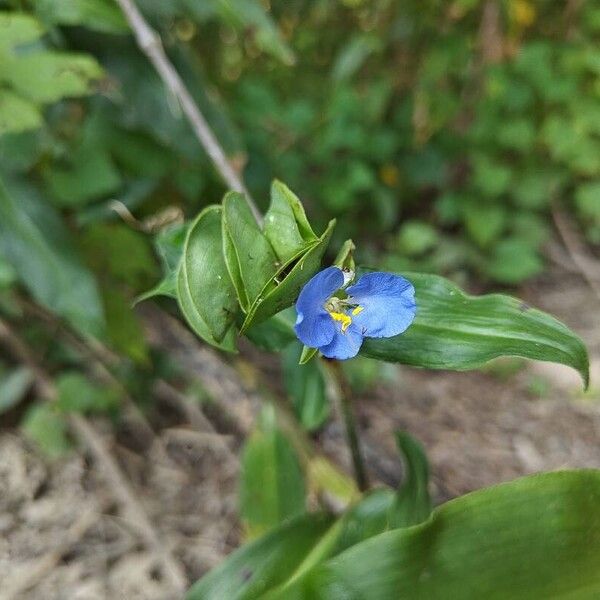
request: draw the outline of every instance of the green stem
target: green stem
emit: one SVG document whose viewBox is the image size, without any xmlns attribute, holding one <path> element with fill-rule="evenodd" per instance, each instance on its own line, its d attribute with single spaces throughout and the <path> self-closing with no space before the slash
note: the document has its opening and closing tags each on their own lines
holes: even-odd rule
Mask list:
<svg viewBox="0 0 600 600">
<path fill-rule="evenodd" d="M 351 456 L 355 478 L 358 487 L 360 491 L 366 491 L 369 487 L 368 477 L 361 449 L 357 424 L 354 413 L 352 402 L 352 392 L 339 362 L 334 360 L 325 360 L 330 369 L 338 386 L 339 392 L 339 405 L 344 423 L 346 432 L 347 441 Z"/>
</svg>

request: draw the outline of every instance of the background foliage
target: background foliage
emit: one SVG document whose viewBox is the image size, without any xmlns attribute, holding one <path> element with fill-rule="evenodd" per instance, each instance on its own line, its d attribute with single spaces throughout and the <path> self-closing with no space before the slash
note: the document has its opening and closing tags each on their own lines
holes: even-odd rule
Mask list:
<svg viewBox="0 0 600 600">
<path fill-rule="evenodd" d="M 18 323 L 29 344 L 42 350 L 56 389 L 55 401 L 30 404 L 20 417 L 23 429 L 50 456 L 59 456 L 72 447 L 65 415 L 99 413 L 116 419 L 124 392 L 140 406 L 153 380 L 178 368 L 149 349 L 131 303 L 147 290 L 175 298 L 190 327 L 220 349 L 236 350 L 236 327 L 261 346 L 281 352 L 285 386 L 299 421 L 308 432 L 318 430 L 330 415 L 327 368 L 313 360 L 299 370 L 302 348 L 290 344 L 292 316 L 284 312 L 326 251 L 330 263 L 346 238 L 356 240 L 358 262 L 396 271 L 434 272 L 465 280 L 474 276 L 487 287 L 514 286 L 542 272 L 553 206 L 561 205 L 577 218 L 590 244 L 600 244 L 600 7 L 594 2 L 506 0 L 403 1 L 335 0 L 276 2 L 249 0 L 140 0 L 138 4 L 161 36 L 168 53 L 264 213 L 278 217 L 261 231 L 254 223 L 243 198 L 226 191 L 177 106 L 135 43 L 118 8 L 111 0 L 0 0 L 0 313 Z M 400 433 L 397 442 L 408 472 L 402 489 L 367 495 L 340 519 L 305 513 L 309 494 L 324 492 L 310 477 L 310 464 L 267 408 L 242 454 L 241 515 L 249 535 L 266 534 L 192 589 L 190 597 L 234 583 L 244 598 L 268 592 L 304 597 L 325 582 L 323 597 L 334 597 L 339 579 L 349 588 L 386 584 L 385 578 L 357 580 L 352 572 L 373 551 L 396 556 L 430 540 L 428 529 L 449 530 L 468 551 L 482 526 L 494 537 L 514 524 L 524 529 L 522 554 L 513 554 L 511 532 L 494 548 L 498 581 L 510 582 L 501 569 L 519 570 L 523 557 L 546 553 L 549 529 L 558 549 L 571 539 L 574 548 L 585 543 L 586 525 L 574 506 L 590 512 L 599 479 L 595 473 L 553 475 L 464 498 L 431 514 L 427 462 L 418 443 Z M 471 297 L 437 275 L 412 274 L 422 304 L 415 324 L 405 337 L 367 342 L 363 355 L 434 368 L 472 369 L 503 353 L 563 362 L 577 369 L 588 384 L 588 358 L 581 341 L 556 320 L 504 296 Z M 60 319 L 79 343 L 99 340 L 122 358 L 106 386 L 87 378 L 87 358 L 54 334 Z M 34 373 L 0 360 L 0 413 L 12 411 L 28 393 Z M 363 356 L 344 368 L 354 389 L 366 388 L 386 370 Z M 442 544 L 440 558 L 461 586 L 463 567 Z M 240 560 L 258 568 L 241 586 L 229 576 Z M 577 557 L 591 587 L 596 565 L 566 551 L 562 563 Z M 239 259 L 241 247 L 265 259 L 259 266 Z M 285 181 L 304 202 L 311 224 L 292 193 L 273 178 Z M 473 521 L 455 531 L 454 515 L 468 514 Z M 441 575 L 427 584 L 442 590 L 446 582 Z M 261 568 L 278 572 L 271 579 L 258 577 Z M 275 271 L 274 264 L 303 268 Z M 352 484 L 344 500 L 355 499 Z M 427 520 L 419 529 L 402 529 Z M 562 502 L 546 506 L 558 494 Z"/>
</svg>

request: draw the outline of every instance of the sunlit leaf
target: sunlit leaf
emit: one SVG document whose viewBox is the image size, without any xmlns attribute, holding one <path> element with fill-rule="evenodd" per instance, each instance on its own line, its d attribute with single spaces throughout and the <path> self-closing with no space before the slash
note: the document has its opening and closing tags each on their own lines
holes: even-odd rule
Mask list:
<svg viewBox="0 0 600 600">
<path fill-rule="evenodd" d="M 449 502 L 435 510 L 429 520 L 419 526 L 389 531 L 356 545 L 314 569 L 280 594 L 273 594 L 270 598 L 325 600 L 368 598 L 372 600 L 450 598 L 476 599 L 481 598 L 524 600 L 534 598 L 592 598 L 600 594 L 600 522 L 597 509 L 600 498 L 600 471 L 582 470 L 535 475 L 472 493 Z"/>
<path fill-rule="evenodd" d="M 200 337 L 211 344 L 229 351 L 235 351 L 235 331 L 234 322 L 237 309 L 237 301 L 225 265 L 222 248 L 221 207 L 211 206 L 203 210 L 188 230 L 182 258 L 179 267 L 177 285 L 177 300 L 187 322 Z"/>
<path fill-rule="evenodd" d="M 284 263 L 295 256 L 300 251 L 318 240 L 307 219 L 302 204 L 295 194 L 281 182 L 273 181 L 271 188 L 271 203 L 265 217 L 264 233 L 271 244 L 280 262 Z"/>
<path fill-rule="evenodd" d="M 412 282 L 416 290 L 417 318 L 405 333 L 391 338 L 365 339 L 361 351 L 363 355 L 382 360 L 435 369 L 466 370 L 480 367 L 491 359 L 505 355 L 562 363 L 578 370 L 587 386 L 589 371 L 588 353 L 580 338 L 558 320 L 514 298 L 496 294 L 476 297 L 467 295 L 451 282 L 439 276 L 406 272 L 404 276 Z"/>
<path fill-rule="evenodd" d="M 229 276 L 223 255 L 222 224 L 221 225 L 222 209 L 218 206 L 210 206 L 202 211 L 195 221 L 189 227 L 185 243 L 180 269 L 184 272 L 189 292 L 189 297 L 209 329 L 215 341 L 221 342 L 226 334 L 230 330 L 238 311 L 238 303 L 234 289 Z"/>
<path fill-rule="evenodd" d="M 123 33 L 129 31 L 123 15 L 116 5 L 108 0 L 34 0 L 34 7 L 37 14 L 44 22 L 63 25 L 81 25 L 93 30 L 108 33 Z"/>
</svg>

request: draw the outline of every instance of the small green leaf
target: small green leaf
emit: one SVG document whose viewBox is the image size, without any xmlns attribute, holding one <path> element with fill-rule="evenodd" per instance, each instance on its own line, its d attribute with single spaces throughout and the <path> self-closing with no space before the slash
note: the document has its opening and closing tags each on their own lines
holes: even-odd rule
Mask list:
<svg viewBox="0 0 600 600">
<path fill-rule="evenodd" d="M 487 247 L 501 235 L 505 227 L 507 214 L 501 205 L 477 203 L 469 203 L 465 208 L 465 214 L 464 218 L 467 231 L 470 237 L 481 247 Z"/>
<path fill-rule="evenodd" d="M 184 600 L 248 600 L 258 598 L 271 589 L 284 582 L 292 575 L 327 533 L 335 522 L 332 516 L 320 514 L 312 514 L 301 516 L 283 524 L 263 537 L 243 546 L 231 554 L 223 563 L 203 577 L 188 592 Z"/>
<path fill-rule="evenodd" d="M 210 206 L 203 210 L 189 228 L 184 246 L 183 256 L 180 269 L 185 273 L 185 281 L 188 287 L 187 297 L 192 301 L 197 312 L 202 318 L 211 333 L 211 338 L 220 343 L 232 326 L 238 311 L 238 304 L 235 291 L 228 273 L 223 256 L 222 225 L 221 226 L 222 210 L 220 206 Z"/>
<path fill-rule="evenodd" d="M 149 349 L 140 320 L 132 309 L 130 301 L 116 285 L 105 285 L 102 290 L 102 295 L 106 320 L 106 333 L 112 347 L 140 365 L 149 366 Z"/>
<path fill-rule="evenodd" d="M 363 599 L 375 600 L 408 599 L 440 599 L 444 598 L 510 600 L 593 598 L 600 596 L 600 521 L 597 508 L 600 501 L 600 472 L 595 469 L 540 474 L 481 490 L 453 500 L 436 509 L 429 520 L 418 526 L 388 531 L 355 546 L 315 568 L 279 595 L 272 595 L 268 599 L 303 600 Z"/>
<path fill-rule="evenodd" d="M 435 246 L 439 238 L 437 231 L 430 224 L 420 221 L 407 221 L 402 227 L 398 236 L 398 247 L 401 252 L 408 255 L 415 256 L 423 254 Z"/>
<path fill-rule="evenodd" d="M 0 89 L 0 136 L 9 133 L 17 133 L 39 128 L 42 123 L 42 116 L 35 104 L 27 100 L 8 90 Z"/>
<path fill-rule="evenodd" d="M 63 167 L 54 164 L 45 174 L 45 179 L 49 189 L 57 205 L 63 207 L 80 207 L 118 191 L 121 185 L 121 177 L 108 152 L 104 149 L 99 147 L 89 148 L 81 147 L 70 159 L 70 165 Z"/>
<path fill-rule="evenodd" d="M 60 375 L 56 381 L 56 385 L 58 394 L 57 405 L 60 409 L 66 412 L 71 412 L 88 413 L 92 412 L 99 413 L 114 412 L 119 406 L 119 399 L 117 391 L 108 387 L 95 385 L 91 382 L 83 374 L 76 372 L 67 372 Z"/>
<path fill-rule="evenodd" d="M 17 93 L 39 104 L 52 103 L 66 97 L 72 97 L 87 95 L 93 91 L 92 83 L 103 76 L 103 72 L 100 66 L 94 58 L 90 56 L 45 51 L 29 54 L 19 55 L 3 64 L 0 68 L 0 78 L 8 82 Z"/>
<path fill-rule="evenodd" d="M 124 33 L 128 31 L 127 23 L 119 9 L 109 0 L 33 0 L 36 13 L 47 23 L 63 25 L 80 25 L 92 30 L 107 33 Z"/>
<path fill-rule="evenodd" d="M 299 363 L 300 365 L 304 365 L 308 363 L 318 352 L 318 348 L 312 348 L 305 346 L 303 346 L 302 352 L 300 356 Z"/>
<path fill-rule="evenodd" d="M 215 7 L 221 19 L 231 27 L 244 31 L 252 31 L 254 40 L 260 49 L 287 65 L 294 65 L 295 57 L 293 52 L 286 42 L 271 14 L 265 7 L 253 0 L 229 0 L 216 3 Z M 192 15 L 194 10 L 198 10 L 199 3 L 187 0 L 187 4 L 192 8 Z"/>
<path fill-rule="evenodd" d="M 395 528 L 408 527 L 425 521 L 431 515 L 432 503 L 428 490 L 429 478 L 429 467 L 426 455 L 423 448 L 418 442 L 405 432 L 396 432 L 396 438 L 397 446 L 404 459 L 404 476 L 402 484 L 396 495 L 394 503 L 389 512 L 389 528 Z"/>
<path fill-rule="evenodd" d="M 596 181 L 580 185 L 577 189 L 575 195 L 575 201 L 577 209 L 582 218 L 587 224 L 588 222 L 600 224 L 600 182 Z"/>
<path fill-rule="evenodd" d="M 303 346 L 298 343 L 290 344 L 283 352 L 282 361 L 284 383 L 288 394 L 291 398 L 295 411 L 303 426 L 309 431 L 317 429 L 325 422 L 330 413 L 330 404 L 327 397 L 325 381 L 318 361 L 314 361 L 308 364 L 303 365 L 299 364 Z"/>
<path fill-rule="evenodd" d="M 589 376 L 589 363 L 587 351 L 581 339 L 558 320 L 514 298 L 496 294 L 477 297 L 467 295 L 451 282 L 439 276 L 406 272 L 405 277 L 412 282 L 416 290 L 417 318 L 405 333 L 391 338 L 366 338 L 360 351 L 363 355 L 381 360 L 434 369 L 467 370 L 480 367 L 491 359 L 501 356 L 515 356 L 559 363 L 573 367 L 580 373 L 587 388 Z"/>
<path fill-rule="evenodd" d="M 15 406 L 22 400 L 29 389 L 33 381 L 33 375 L 29 369 L 24 367 L 21 367 L 9 372 L 0 374 L 0 414 L 9 410 Z"/>
<path fill-rule="evenodd" d="M 183 223 L 177 224 L 160 231 L 156 236 L 154 242 L 155 250 L 160 259 L 163 271 L 163 278 L 155 287 L 136 298 L 136 303 L 149 299 L 153 297 L 162 295 L 177 299 L 177 275 L 180 262 L 187 233 L 188 225 Z"/>
<path fill-rule="evenodd" d="M 260 428 L 253 433 L 245 445 L 242 458 L 242 470 L 240 486 L 240 512 L 251 536 L 262 533 L 290 518 L 301 514 L 305 509 L 305 485 L 302 471 L 295 450 L 283 433 L 278 429 L 272 409 L 268 407 L 263 413 Z"/>
<path fill-rule="evenodd" d="M 60 457 L 70 450 L 72 446 L 67 434 L 67 425 L 65 420 L 59 412 L 57 412 L 49 403 L 33 405 L 27 412 L 24 417 L 21 427 L 25 435 L 35 443 L 45 455 L 52 459 L 56 459 Z"/>
<path fill-rule="evenodd" d="M 356 268 L 353 256 L 353 253 L 356 247 L 351 239 L 347 239 L 344 243 L 341 248 L 333 263 L 341 269 L 345 269 L 350 271 L 355 272 Z"/>
<path fill-rule="evenodd" d="M 223 198 L 223 217 L 222 222 L 223 228 L 224 252 L 227 268 L 237 292 L 240 304 L 244 310 L 248 310 L 249 306 L 259 297 L 266 284 L 270 282 L 277 272 L 278 260 L 271 245 L 257 224 L 243 195 L 236 192 L 230 192 Z"/>
<path fill-rule="evenodd" d="M 271 193 L 271 203 L 265 217 L 264 233 L 275 251 L 280 262 L 284 263 L 296 256 L 299 251 L 318 240 L 307 219 L 303 206 L 295 194 L 281 182 L 277 181 L 272 182 Z"/>
<path fill-rule="evenodd" d="M 536 248 L 531 246 L 531 240 L 535 232 L 530 229 L 526 238 L 512 237 L 501 241 L 495 246 L 491 257 L 485 268 L 487 274 L 498 282 L 510 285 L 515 285 L 524 281 L 543 271 L 544 264 L 538 253 Z"/>
</svg>

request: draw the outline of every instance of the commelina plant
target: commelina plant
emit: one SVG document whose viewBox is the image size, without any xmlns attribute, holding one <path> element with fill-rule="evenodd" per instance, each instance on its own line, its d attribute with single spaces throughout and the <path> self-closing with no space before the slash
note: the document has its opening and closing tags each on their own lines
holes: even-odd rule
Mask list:
<svg viewBox="0 0 600 600">
<path fill-rule="evenodd" d="M 157 239 L 158 251 L 164 259 L 164 278 L 146 297 L 160 294 L 175 298 L 188 325 L 201 339 L 222 351 L 235 353 L 242 334 L 259 348 L 283 355 L 283 373 L 294 406 L 284 408 L 267 400 L 241 456 L 240 513 L 249 541 L 191 587 L 185 600 L 393 599 L 404 598 L 600 598 L 600 470 L 577 470 L 537 475 L 476 492 L 434 508 L 429 491 L 429 468 L 423 448 L 405 432 L 398 432 L 396 441 L 404 466 L 405 479 L 398 490 L 371 486 L 362 455 L 359 429 L 354 418 L 351 391 L 339 362 L 360 356 L 429 369 L 464 370 L 478 368 L 495 357 L 512 356 L 562 363 L 576 369 L 588 387 L 588 354 L 580 338 L 555 318 L 506 295 L 469 296 L 448 280 L 433 274 L 380 272 L 355 266 L 352 240 L 347 240 L 331 266 L 321 269 L 335 222 L 319 235 L 312 229 L 299 199 L 281 182 L 272 183 L 271 203 L 263 221 L 254 218 L 243 195 L 230 192 L 220 205 L 207 206 L 190 224 L 161 233 Z M 329 397 L 333 397 L 344 422 L 356 483 L 312 446 L 308 434 L 318 430 L 329 419 Z"/>
</svg>

